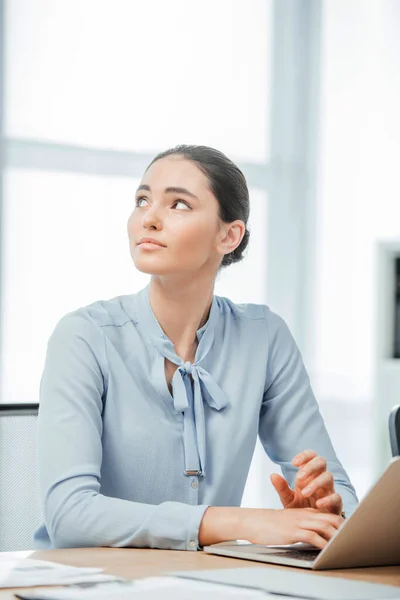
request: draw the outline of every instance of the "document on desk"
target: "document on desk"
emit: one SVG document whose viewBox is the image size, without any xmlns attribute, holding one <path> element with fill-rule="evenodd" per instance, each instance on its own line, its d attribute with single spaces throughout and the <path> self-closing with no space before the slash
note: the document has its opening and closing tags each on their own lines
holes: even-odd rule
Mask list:
<svg viewBox="0 0 400 600">
<path fill-rule="evenodd" d="M 162 597 L 175 600 L 203 600 L 207 597 L 207 600 L 267 600 L 272 597 L 260 591 L 216 584 L 181 579 L 169 577 L 156 577 L 133 581 L 123 581 L 89 585 L 73 585 L 65 588 L 38 590 L 15 594 L 21 600 L 158 600 Z"/>
<path fill-rule="evenodd" d="M 44 586 L 62 585 L 87 582 L 102 582 L 119 579 L 116 577 L 102 573 L 103 569 L 99 568 L 84 568 L 74 567 L 53 562 L 24 558 L 20 559 L 0 560 L 0 588 Z"/>
<path fill-rule="evenodd" d="M 204 581 L 259 590 L 273 594 L 295 598 L 319 600 L 386 600 L 395 599 L 400 600 L 400 591 L 398 587 L 391 586 L 322 575 L 315 573 L 305 573 L 283 568 L 260 567 L 250 568 L 244 568 L 178 572 L 171 575 L 200 581 Z"/>
</svg>

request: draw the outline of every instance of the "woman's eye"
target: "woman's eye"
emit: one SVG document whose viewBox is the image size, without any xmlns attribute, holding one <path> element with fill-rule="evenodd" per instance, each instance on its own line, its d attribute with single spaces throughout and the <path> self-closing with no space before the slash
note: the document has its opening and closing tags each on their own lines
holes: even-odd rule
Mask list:
<svg viewBox="0 0 400 600">
<path fill-rule="evenodd" d="M 191 210 L 190 209 L 189 205 L 185 202 L 180 200 L 177 200 L 173 205 L 174 207 L 179 209 L 180 211 L 183 207 L 183 209 Z"/>
<path fill-rule="evenodd" d="M 138 207 L 142 207 L 144 202 L 146 203 L 148 202 L 146 198 L 144 197 L 140 197 L 136 199 L 136 206 Z"/>
</svg>

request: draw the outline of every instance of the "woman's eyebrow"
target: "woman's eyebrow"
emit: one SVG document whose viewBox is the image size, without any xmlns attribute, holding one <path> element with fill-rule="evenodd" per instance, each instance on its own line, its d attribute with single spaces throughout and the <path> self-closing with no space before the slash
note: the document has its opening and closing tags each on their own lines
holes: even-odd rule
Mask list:
<svg viewBox="0 0 400 600">
<path fill-rule="evenodd" d="M 181 187 L 177 187 L 173 186 L 174 187 L 169 187 L 165 188 L 164 193 L 173 193 L 184 194 L 191 197 L 195 199 L 199 198 L 191 192 L 185 188 Z M 137 189 L 137 192 L 141 190 L 150 191 L 151 191 L 151 187 L 145 184 L 141 184 Z"/>
<path fill-rule="evenodd" d="M 191 192 L 185 188 L 181 187 L 169 187 L 164 190 L 165 193 L 171 193 L 184 194 L 189 196 L 195 199 L 198 199 L 198 197 Z"/>
<path fill-rule="evenodd" d="M 150 186 L 143 184 L 142 184 L 137 188 L 136 193 L 140 191 L 140 190 L 151 191 Z"/>
</svg>

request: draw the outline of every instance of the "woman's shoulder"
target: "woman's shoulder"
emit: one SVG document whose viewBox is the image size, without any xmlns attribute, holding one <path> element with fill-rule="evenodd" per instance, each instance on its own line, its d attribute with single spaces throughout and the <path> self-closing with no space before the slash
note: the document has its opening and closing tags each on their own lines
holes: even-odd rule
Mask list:
<svg viewBox="0 0 400 600">
<path fill-rule="evenodd" d="M 235 303 L 230 299 L 225 297 L 217 296 L 217 301 L 220 307 L 221 312 L 228 316 L 230 316 L 234 319 L 242 319 L 274 321 L 282 321 L 281 317 L 271 310 L 269 306 L 265 304 L 249 303 Z"/>
<path fill-rule="evenodd" d="M 100 329 L 106 327 L 121 327 L 126 323 L 132 321 L 133 305 L 134 295 L 121 295 L 107 300 L 98 300 L 84 306 L 80 307 L 65 314 L 57 323 L 56 330 L 72 330 L 76 332 L 83 328 L 87 331 L 90 329 Z"/>
<path fill-rule="evenodd" d="M 217 301 L 226 326 L 227 325 L 239 322 L 244 331 L 261 333 L 263 331 L 270 341 L 270 344 L 277 343 L 281 343 L 286 344 L 291 338 L 291 333 L 286 322 L 280 315 L 275 312 L 266 304 L 248 303 L 236 303 L 225 297 L 217 297 Z"/>
</svg>

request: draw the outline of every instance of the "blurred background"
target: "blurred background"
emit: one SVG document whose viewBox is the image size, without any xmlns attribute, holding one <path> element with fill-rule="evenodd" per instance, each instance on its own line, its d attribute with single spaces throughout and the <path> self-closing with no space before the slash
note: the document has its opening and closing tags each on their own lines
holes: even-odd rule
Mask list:
<svg viewBox="0 0 400 600">
<path fill-rule="evenodd" d="M 125 224 L 133 207 L 135 189 L 147 164 L 156 153 L 178 143 L 207 144 L 222 150 L 244 170 L 251 193 L 250 246 L 246 260 L 221 273 L 215 292 L 239 302 L 265 303 L 286 319 L 301 350 L 333 442 L 361 497 L 388 462 L 387 421 L 389 411 L 400 395 L 400 353 L 396 349 L 396 329 L 400 345 L 400 297 L 396 322 L 396 268 L 400 280 L 400 1 L 394 0 L 63 0 L 0 0 L 1 278 L 0 403 L 36 402 L 48 337 L 62 314 L 93 301 L 140 290 L 147 282 L 147 276 L 135 271 L 130 259 Z M 246 506 L 279 506 L 268 477 L 275 468 L 257 447 L 243 501 Z"/>
</svg>

